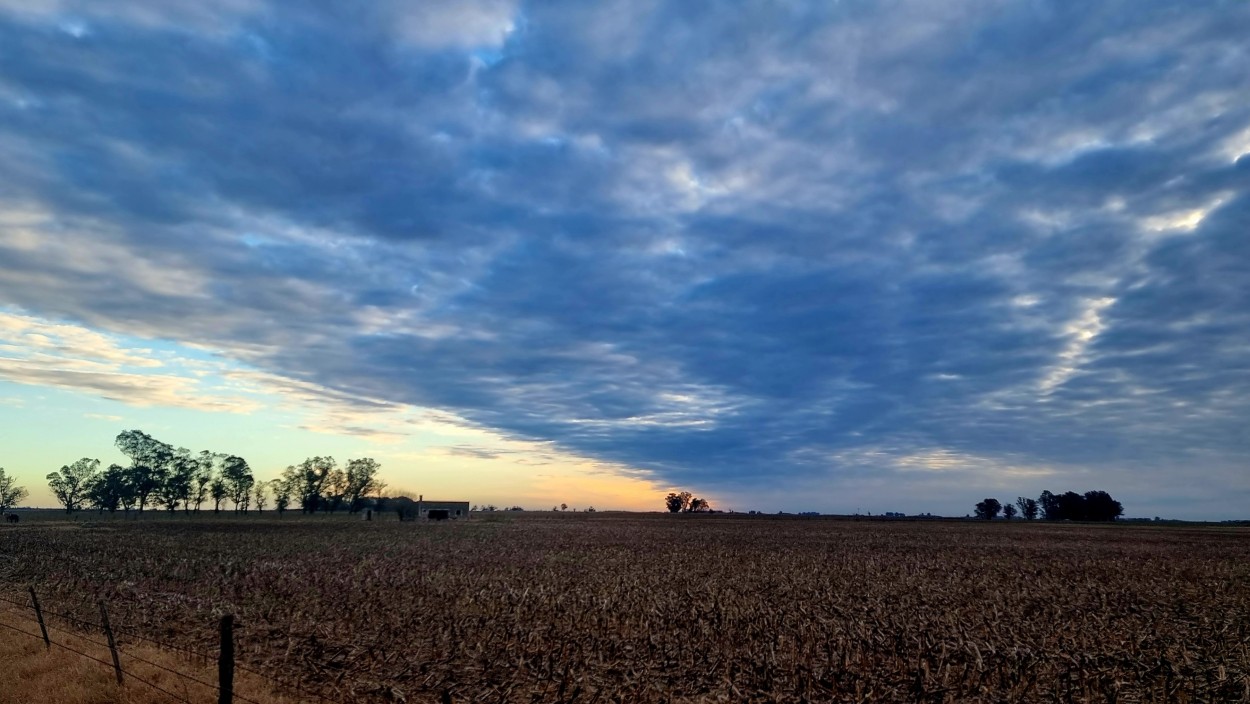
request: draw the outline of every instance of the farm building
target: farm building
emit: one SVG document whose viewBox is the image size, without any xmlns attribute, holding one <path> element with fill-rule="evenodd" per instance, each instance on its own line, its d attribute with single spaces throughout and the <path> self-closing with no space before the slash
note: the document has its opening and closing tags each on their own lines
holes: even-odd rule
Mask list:
<svg viewBox="0 0 1250 704">
<path fill-rule="evenodd" d="M 421 495 L 416 501 L 406 497 L 400 497 L 388 500 L 388 510 L 397 512 L 401 521 L 409 520 L 449 520 L 468 519 L 470 512 L 470 504 L 466 501 L 427 501 Z"/>
<path fill-rule="evenodd" d="M 416 519 L 421 520 L 452 520 L 468 518 L 470 513 L 470 505 L 468 501 L 427 501 L 420 495 L 416 505 Z"/>
</svg>

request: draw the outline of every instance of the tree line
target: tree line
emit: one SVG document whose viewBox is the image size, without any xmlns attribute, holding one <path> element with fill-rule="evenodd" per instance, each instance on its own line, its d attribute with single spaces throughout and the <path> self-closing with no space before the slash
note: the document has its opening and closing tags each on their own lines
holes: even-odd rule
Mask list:
<svg viewBox="0 0 1250 704">
<path fill-rule="evenodd" d="M 1010 520 L 1018 514 L 1026 520 L 1033 520 L 1040 517 L 1046 520 L 1064 520 L 1106 522 L 1115 520 L 1123 515 L 1122 503 L 1113 499 L 1106 491 L 1089 491 L 1082 495 L 1071 491 L 1059 495 L 1046 490 L 1037 499 L 1018 497 L 1014 505 L 1009 503 L 1004 505 L 994 498 L 987 498 L 975 505 L 974 514 L 979 519 L 992 520 L 1002 513 L 1005 519 Z"/>
<path fill-rule="evenodd" d="M 341 469 L 332 457 L 314 457 L 286 468 L 278 479 L 258 482 L 246 460 L 234 454 L 176 448 L 139 430 L 126 430 L 118 435 L 114 444 L 131 460 L 128 466 L 113 464 L 101 472 L 99 459 L 82 458 L 47 475 L 48 485 L 67 513 L 89 508 L 104 512 L 143 510 L 149 507 L 198 512 L 210 500 L 216 514 L 226 505 L 241 514 L 254 507 L 263 512 L 271 499 L 279 515 L 295 505 L 304 513 L 333 512 L 344 508 L 355 513 L 364 506 L 368 495 L 385 487 L 378 475 L 381 465 L 372 458 L 352 459 Z"/>
</svg>

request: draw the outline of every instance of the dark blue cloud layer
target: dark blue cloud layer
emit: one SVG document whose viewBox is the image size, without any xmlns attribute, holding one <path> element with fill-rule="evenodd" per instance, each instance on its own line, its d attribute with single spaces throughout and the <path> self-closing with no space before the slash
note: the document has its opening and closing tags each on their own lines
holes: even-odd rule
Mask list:
<svg viewBox="0 0 1250 704">
<path fill-rule="evenodd" d="M 52 213 L 39 236 L 84 247 L 110 245 L 189 282 L 178 292 L 119 266 L 75 267 L 41 249 L 6 245 L 0 300 L 107 328 L 216 345 L 266 370 L 335 388 L 453 411 L 490 428 L 653 471 L 664 481 L 746 498 L 765 488 L 819 487 L 830 499 L 807 498 L 815 508 L 841 508 L 837 495 L 895 497 L 920 511 L 935 495 L 963 496 L 970 485 L 1119 489 L 1145 506 L 1172 505 L 1178 486 L 1207 485 L 1184 504 L 1194 516 L 1226 511 L 1250 495 L 1246 478 L 1250 319 L 1250 102 L 1250 8 L 1232 3 L 1033 3 L 989 10 L 977 4 L 750 3 L 716 11 L 678 3 L 524 4 L 505 13 L 512 29 L 438 41 L 396 33 L 394 7 L 363 16 L 274 3 L 223 12 L 209 25 L 86 16 L 0 12 L 0 198 Z M 449 27 L 470 26 L 473 2 L 434 7 Z"/>
</svg>

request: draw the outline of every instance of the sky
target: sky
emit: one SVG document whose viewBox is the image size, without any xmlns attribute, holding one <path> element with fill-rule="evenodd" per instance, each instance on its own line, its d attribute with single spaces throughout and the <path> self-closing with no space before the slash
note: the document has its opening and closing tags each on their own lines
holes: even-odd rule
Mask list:
<svg viewBox="0 0 1250 704">
<path fill-rule="evenodd" d="M 392 489 L 501 505 L 660 509 L 664 492 L 685 488 L 731 510 L 966 514 L 980 498 L 1105 489 L 1132 515 L 1222 520 L 1250 515 L 1250 2 L 897 0 L 691 2 L 654 0 L 312 3 L 247 0 L 0 0 L 0 464 L 32 490 L 31 503 L 52 504 L 42 476 L 83 455 L 120 463 L 112 438 L 133 426 L 177 446 L 242 454 L 263 479 L 308 456 L 377 457 Z"/>
</svg>

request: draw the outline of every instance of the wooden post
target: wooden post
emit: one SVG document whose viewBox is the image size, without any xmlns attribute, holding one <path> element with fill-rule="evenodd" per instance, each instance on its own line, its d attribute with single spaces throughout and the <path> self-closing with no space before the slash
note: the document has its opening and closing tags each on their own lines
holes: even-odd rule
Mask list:
<svg viewBox="0 0 1250 704">
<path fill-rule="evenodd" d="M 45 644 L 46 649 L 50 649 L 50 642 L 40 605 L 33 586 L 28 586 L 29 593 L 31 597 L 34 609 L 36 613 L 37 619 Z"/>
<path fill-rule="evenodd" d="M 218 667 L 219 671 L 219 704 L 233 704 L 233 696 L 234 654 L 233 631 L 233 614 L 226 614 L 220 620 L 220 635 L 221 641 Z"/>
<path fill-rule="evenodd" d="M 114 636 L 109 623 L 106 607 L 104 601 L 100 600 L 99 605 L 102 625 L 111 654 L 115 670 L 115 674 L 118 685 L 123 684 L 123 674 L 119 659 Z"/>
</svg>

